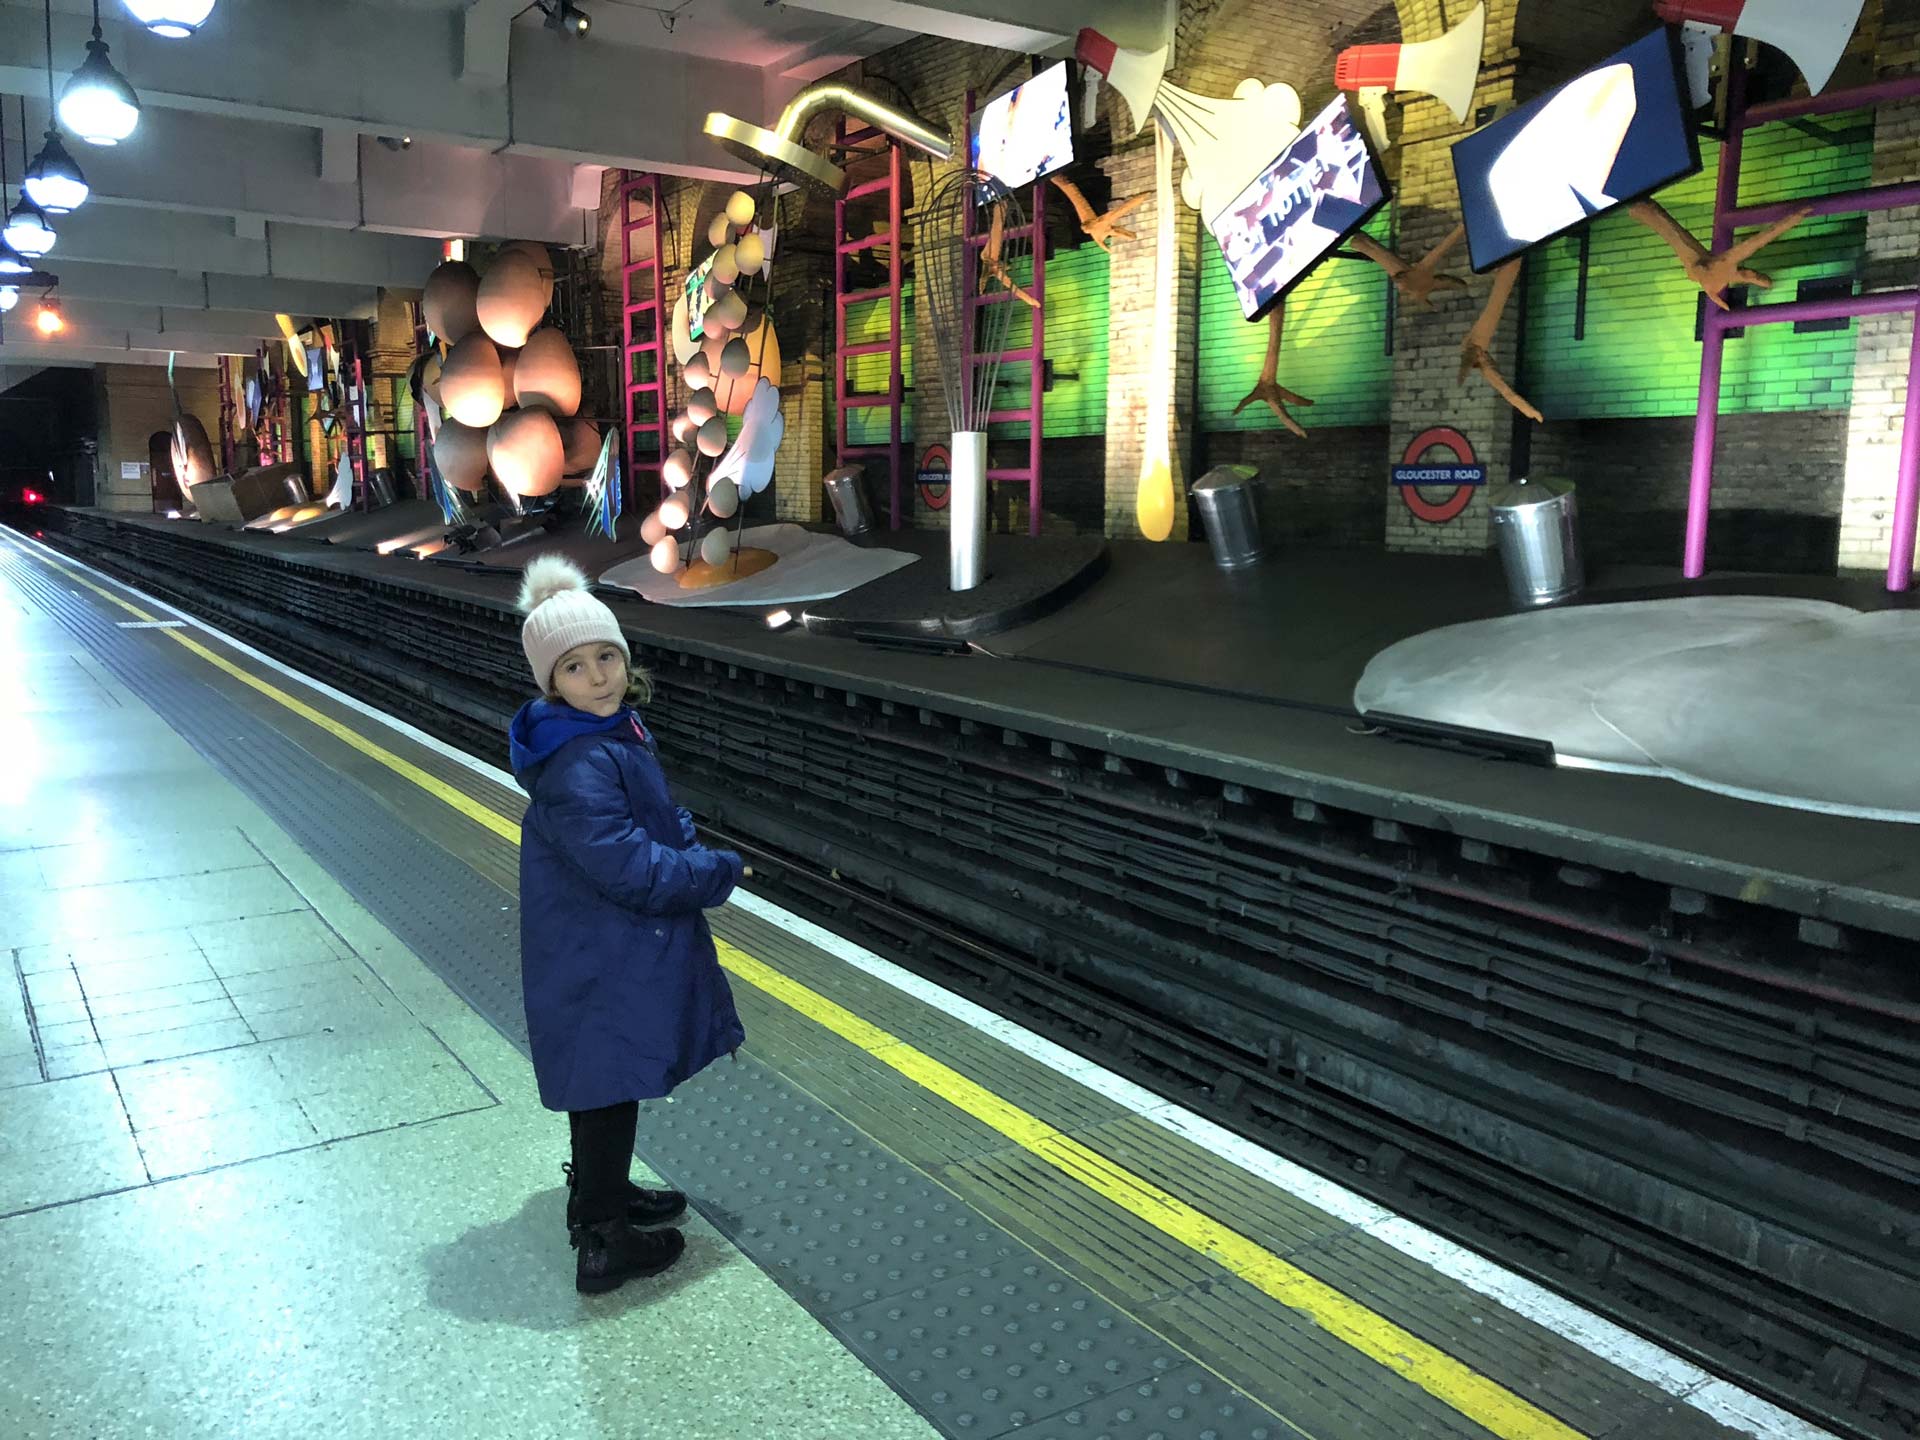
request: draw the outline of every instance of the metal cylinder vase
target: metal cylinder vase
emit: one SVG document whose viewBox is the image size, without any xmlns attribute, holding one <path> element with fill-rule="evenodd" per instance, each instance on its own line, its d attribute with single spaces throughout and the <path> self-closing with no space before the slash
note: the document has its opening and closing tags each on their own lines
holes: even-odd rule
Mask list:
<svg viewBox="0 0 1920 1440">
<path fill-rule="evenodd" d="M 1585 578 L 1577 524 L 1575 487 L 1560 481 L 1533 482 L 1523 479 L 1489 491 L 1488 499 L 1496 541 L 1506 575 L 1511 603 L 1518 609 L 1546 607 L 1575 597 L 1584 587 Z"/>
<path fill-rule="evenodd" d="M 961 591 L 973 589 L 985 579 L 983 559 L 986 507 L 987 467 L 987 433 L 972 431 L 952 434 L 950 444 L 951 465 L 949 513 L 950 535 L 950 590 Z"/>
</svg>

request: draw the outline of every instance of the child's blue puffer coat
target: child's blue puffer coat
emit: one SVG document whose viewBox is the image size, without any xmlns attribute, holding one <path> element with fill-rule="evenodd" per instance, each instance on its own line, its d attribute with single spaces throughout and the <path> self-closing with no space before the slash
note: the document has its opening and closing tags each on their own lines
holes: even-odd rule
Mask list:
<svg viewBox="0 0 1920 1440">
<path fill-rule="evenodd" d="M 544 698 L 524 706 L 511 726 L 513 770 L 532 800 L 523 823 L 520 888 L 523 988 L 534 1066 L 543 1105 L 568 1112 L 661 1096 L 743 1042 L 744 1034 L 702 910 L 722 904 L 742 876 L 740 857 L 698 845 L 690 815 L 674 806 L 652 744 L 631 709 L 603 719 Z"/>
</svg>

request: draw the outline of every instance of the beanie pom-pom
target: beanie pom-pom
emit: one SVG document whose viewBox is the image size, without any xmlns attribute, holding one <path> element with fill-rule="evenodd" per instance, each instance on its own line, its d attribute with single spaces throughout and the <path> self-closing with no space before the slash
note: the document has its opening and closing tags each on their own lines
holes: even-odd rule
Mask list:
<svg viewBox="0 0 1920 1440">
<path fill-rule="evenodd" d="M 573 563 L 558 555 L 536 557 L 526 568 L 519 597 L 519 607 L 522 613 L 529 614 L 546 600 L 569 591 L 588 592 L 589 581 L 583 572 Z"/>
</svg>

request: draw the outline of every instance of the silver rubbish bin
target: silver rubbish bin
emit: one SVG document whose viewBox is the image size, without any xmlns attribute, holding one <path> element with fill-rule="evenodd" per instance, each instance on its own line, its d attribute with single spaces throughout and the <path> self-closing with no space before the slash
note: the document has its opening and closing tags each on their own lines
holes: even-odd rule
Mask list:
<svg viewBox="0 0 1920 1440">
<path fill-rule="evenodd" d="M 863 471 L 858 466 L 846 466 L 830 472 L 823 480 L 839 528 L 844 535 L 851 537 L 865 533 L 873 527 L 873 517 L 863 481 Z"/>
<path fill-rule="evenodd" d="M 1585 578 L 1577 524 L 1577 504 L 1573 485 L 1559 481 L 1521 480 L 1493 488 L 1488 497 L 1494 529 L 1512 603 L 1517 609 L 1544 607 L 1570 599 L 1583 589 Z"/>
<path fill-rule="evenodd" d="M 1237 570 L 1260 563 L 1266 552 L 1255 493 L 1262 481 L 1256 468 L 1244 465 L 1222 465 L 1209 471 L 1191 486 L 1191 493 L 1198 507 L 1215 564 L 1223 570 Z"/>
</svg>

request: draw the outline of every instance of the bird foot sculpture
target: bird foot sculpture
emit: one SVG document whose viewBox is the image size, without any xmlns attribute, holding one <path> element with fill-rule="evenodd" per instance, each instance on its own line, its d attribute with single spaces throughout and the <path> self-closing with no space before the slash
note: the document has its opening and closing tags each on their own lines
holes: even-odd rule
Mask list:
<svg viewBox="0 0 1920 1440">
<path fill-rule="evenodd" d="M 1026 289 L 1015 281 L 1004 261 L 1006 210 L 1004 202 L 996 202 L 993 209 L 988 236 L 982 252 L 981 265 L 983 271 L 1001 283 L 1013 296 L 1033 309 L 1038 310 L 1041 302 Z"/>
<path fill-rule="evenodd" d="M 1303 440 L 1307 438 L 1307 431 L 1290 412 L 1288 405 L 1310 406 L 1315 402 L 1278 385 L 1277 375 L 1284 325 L 1284 303 L 1275 306 L 1269 317 L 1269 337 L 1261 374 L 1255 386 L 1237 406 L 1233 414 L 1238 414 L 1257 402 L 1265 402 L 1287 429 Z"/>
<path fill-rule="evenodd" d="M 1670 245 L 1688 275 L 1717 307 L 1724 311 L 1731 308 L 1725 292 L 1735 283 L 1770 290 L 1773 281 L 1768 274 L 1745 268 L 1746 261 L 1812 215 L 1810 206 L 1796 211 L 1719 252 L 1710 252 L 1657 201 L 1645 200 L 1630 206 L 1630 214 Z"/>
<path fill-rule="evenodd" d="M 1435 309 L 1432 297 L 1436 291 L 1465 291 L 1466 283 L 1459 276 L 1439 273 L 1439 268 L 1450 252 L 1466 238 L 1466 228 L 1464 224 L 1458 226 L 1417 263 L 1410 263 L 1362 233 L 1355 234 L 1348 243 L 1357 253 L 1381 266 L 1398 292 L 1408 300 L 1428 310 Z"/>
<path fill-rule="evenodd" d="M 1479 373 L 1508 404 L 1537 423 L 1543 423 L 1543 414 L 1514 389 L 1492 359 L 1491 348 L 1506 307 L 1519 277 L 1522 260 L 1517 256 L 1499 268 L 1487 303 L 1462 345 L 1458 381 L 1463 385 L 1470 374 Z"/>
<path fill-rule="evenodd" d="M 1075 210 L 1082 232 L 1104 251 L 1111 253 L 1110 239 L 1135 240 L 1136 232 L 1121 227 L 1118 222 L 1144 203 L 1148 197 L 1143 194 L 1125 201 L 1097 215 L 1084 194 L 1074 182 L 1057 176 L 1051 181 L 1067 198 Z"/>
</svg>

